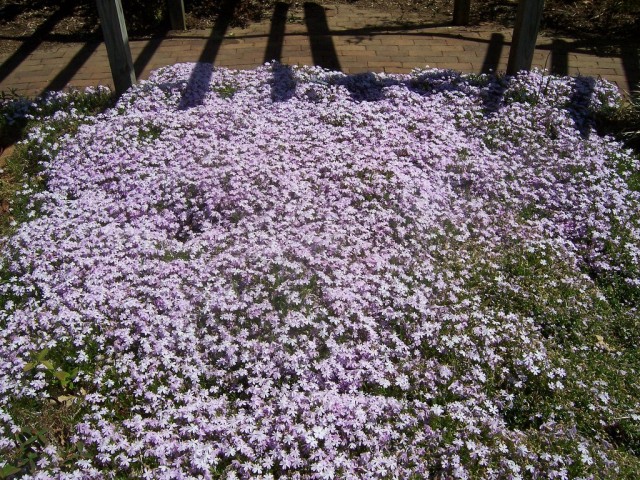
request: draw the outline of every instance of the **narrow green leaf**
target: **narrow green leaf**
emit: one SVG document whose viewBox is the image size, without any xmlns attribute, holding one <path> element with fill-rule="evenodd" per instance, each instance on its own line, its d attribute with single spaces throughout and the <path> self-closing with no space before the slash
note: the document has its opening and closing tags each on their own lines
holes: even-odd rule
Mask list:
<svg viewBox="0 0 640 480">
<path fill-rule="evenodd" d="M 42 362 L 47 359 L 46 358 L 50 350 L 49 348 L 45 348 L 36 355 L 36 360 L 40 361 L 38 362 Z"/>
<path fill-rule="evenodd" d="M 20 473 L 21 469 L 15 466 L 8 464 L 7 464 L 0 468 L 0 478 L 3 479 L 15 474 Z"/>
<path fill-rule="evenodd" d="M 64 371 L 55 371 L 57 372 L 53 372 L 54 376 L 60 381 L 63 386 L 67 384 L 68 383 L 69 373 Z"/>
<path fill-rule="evenodd" d="M 23 447 L 27 446 L 33 443 L 38 440 L 38 437 L 36 435 L 32 435 L 24 441 L 21 445 Z"/>
<path fill-rule="evenodd" d="M 36 437 L 37 436 L 41 443 L 45 444 L 46 442 L 46 435 L 47 431 L 45 430 L 39 430 L 35 432 Z"/>
<path fill-rule="evenodd" d="M 52 361 L 48 360 L 43 360 L 39 362 L 49 370 L 55 370 L 55 368 Z"/>
</svg>

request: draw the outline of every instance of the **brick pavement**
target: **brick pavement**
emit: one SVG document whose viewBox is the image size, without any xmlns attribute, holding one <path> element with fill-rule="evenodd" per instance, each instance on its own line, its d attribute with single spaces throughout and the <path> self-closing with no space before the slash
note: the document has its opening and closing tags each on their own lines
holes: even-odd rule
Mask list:
<svg viewBox="0 0 640 480">
<path fill-rule="evenodd" d="M 344 5 L 304 10 L 293 10 L 243 29 L 192 30 L 184 32 L 172 32 L 165 38 L 129 42 L 139 79 L 145 79 L 153 69 L 178 62 L 211 61 L 216 65 L 234 68 L 253 68 L 274 57 L 285 64 L 316 64 L 352 73 L 368 71 L 402 73 L 424 66 L 456 69 L 464 72 L 505 71 L 512 31 L 494 26 L 456 27 L 429 24 L 417 18 L 404 18 L 401 23 L 389 13 Z M 69 86 L 80 87 L 99 84 L 113 86 L 105 46 L 100 44 L 57 43 L 39 46 L 27 55 L 19 56 L 20 52 L 0 57 L 0 91 L 16 90 L 19 94 L 36 95 L 47 89 L 61 89 Z M 637 87 L 640 76 L 639 45 L 623 44 L 595 45 L 567 38 L 549 38 L 541 36 L 538 40 L 533 65 L 560 74 L 600 76 L 614 82 L 625 92 Z"/>
</svg>

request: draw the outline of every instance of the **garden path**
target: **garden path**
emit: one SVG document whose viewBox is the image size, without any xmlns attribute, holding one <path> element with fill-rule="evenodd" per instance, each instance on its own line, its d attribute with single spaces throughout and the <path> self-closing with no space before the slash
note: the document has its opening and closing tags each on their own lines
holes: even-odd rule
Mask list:
<svg viewBox="0 0 640 480">
<path fill-rule="evenodd" d="M 471 72 L 505 71 L 511 39 L 511 30 L 491 25 L 460 27 L 425 22 L 415 17 L 395 18 L 393 13 L 347 5 L 324 7 L 314 3 L 306 3 L 304 8 L 290 11 L 285 4 L 278 4 L 271 18 L 243 29 L 230 27 L 222 20 L 209 30 L 191 30 L 184 32 L 170 32 L 164 37 L 129 42 L 138 78 L 145 79 L 154 68 L 179 62 L 207 61 L 219 66 L 238 68 L 252 68 L 273 58 L 287 64 L 314 64 L 351 73 L 367 71 L 405 73 L 416 67 L 429 66 Z M 36 95 L 48 89 L 58 90 L 70 86 L 113 85 L 104 43 L 32 43 L 0 58 L 0 91 L 13 91 L 25 95 Z M 614 82 L 626 93 L 640 86 L 640 45 L 612 40 L 606 44 L 598 44 L 574 39 L 539 36 L 532 64 L 558 74 L 600 76 Z"/>
</svg>

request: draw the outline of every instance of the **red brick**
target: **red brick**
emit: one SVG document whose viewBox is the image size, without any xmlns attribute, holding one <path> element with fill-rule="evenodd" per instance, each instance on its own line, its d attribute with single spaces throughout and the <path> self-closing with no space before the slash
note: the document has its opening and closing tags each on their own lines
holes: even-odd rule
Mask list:
<svg viewBox="0 0 640 480">
<path fill-rule="evenodd" d="M 344 70 L 351 73 L 374 70 L 378 71 L 401 72 L 427 65 L 466 71 L 479 71 L 486 56 L 488 43 L 493 31 L 488 27 L 470 29 L 459 27 L 418 28 L 424 21 L 415 15 L 408 15 L 406 30 L 400 31 L 394 29 L 398 19 L 389 17 L 386 12 L 362 9 L 346 4 L 339 4 L 326 11 L 332 32 L 349 31 L 346 35 L 336 34 L 332 36 L 339 62 Z M 52 43 L 36 50 L 13 72 L 0 83 L 0 88 L 6 90 L 16 86 L 30 92 L 43 89 L 84 46 L 78 43 Z M 215 64 L 232 67 L 251 68 L 262 63 L 271 25 L 267 20 L 242 29 L 238 28 L 230 29 L 221 43 Z M 173 37 L 163 39 L 141 75 L 142 79 L 153 69 L 174 63 L 197 61 L 210 37 L 211 29 L 172 33 Z M 584 53 L 569 53 L 568 58 L 569 72 L 573 74 L 601 75 L 616 82 L 623 88 L 628 88 L 620 58 L 601 57 Z M 313 64 L 308 28 L 303 22 L 302 8 L 294 8 L 290 12 L 299 18 L 299 23 L 287 23 L 282 56 L 283 63 Z M 101 45 L 72 80 L 79 85 L 112 82 L 105 46 Z M 540 37 L 534 56 L 534 65 L 550 67 L 550 39 Z M 501 28 L 505 43 L 497 70 L 504 71 L 511 41 L 511 31 Z M 148 44 L 146 40 L 131 42 L 132 56 L 136 59 Z M 375 34 L 368 35 L 367 27 L 374 27 Z M 330 48 L 324 53 L 331 54 L 334 50 Z"/>
</svg>

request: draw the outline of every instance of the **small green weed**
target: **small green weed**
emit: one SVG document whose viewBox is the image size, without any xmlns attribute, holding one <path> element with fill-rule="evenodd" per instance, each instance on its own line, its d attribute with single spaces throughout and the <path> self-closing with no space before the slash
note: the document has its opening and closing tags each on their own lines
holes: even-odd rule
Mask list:
<svg viewBox="0 0 640 480">
<path fill-rule="evenodd" d="M 233 97 L 238 90 L 237 86 L 230 83 L 226 84 L 218 85 L 211 88 L 219 96 L 224 99 L 229 99 Z"/>
</svg>

